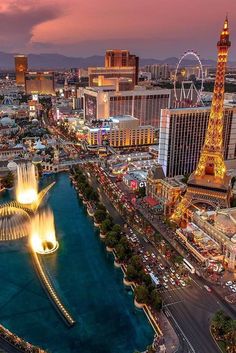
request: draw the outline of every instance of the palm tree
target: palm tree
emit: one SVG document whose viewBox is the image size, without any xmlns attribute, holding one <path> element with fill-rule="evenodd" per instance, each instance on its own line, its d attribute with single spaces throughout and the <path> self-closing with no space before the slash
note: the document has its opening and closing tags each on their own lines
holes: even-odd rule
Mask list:
<svg viewBox="0 0 236 353">
<path fill-rule="evenodd" d="M 227 351 L 231 353 L 236 353 L 236 320 L 231 320 L 233 319 L 229 320 L 228 321 L 227 326 L 226 331 L 227 329 L 227 333 L 224 336 L 225 340 L 227 343 Z"/>
</svg>

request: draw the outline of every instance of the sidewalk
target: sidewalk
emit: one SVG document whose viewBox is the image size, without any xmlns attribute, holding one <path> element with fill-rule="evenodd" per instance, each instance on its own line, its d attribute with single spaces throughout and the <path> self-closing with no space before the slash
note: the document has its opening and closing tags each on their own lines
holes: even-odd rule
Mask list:
<svg viewBox="0 0 236 353">
<path fill-rule="evenodd" d="M 162 331 L 164 336 L 163 339 L 163 344 L 165 344 L 166 348 L 166 353 L 173 353 L 177 351 L 179 347 L 179 341 L 178 337 L 170 323 L 163 312 L 158 315 L 160 327 Z"/>
</svg>

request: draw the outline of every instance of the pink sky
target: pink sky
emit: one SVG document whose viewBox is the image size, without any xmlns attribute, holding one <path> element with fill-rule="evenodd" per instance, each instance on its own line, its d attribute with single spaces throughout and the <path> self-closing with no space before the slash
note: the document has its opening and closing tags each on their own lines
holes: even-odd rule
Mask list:
<svg viewBox="0 0 236 353">
<path fill-rule="evenodd" d="M 194 49 L 203 57 L 216 58 L 216 42 L 226 14 L 228 12 L 230 24 L 232 46 L 230 58 L 236 61 L 236 0 L 118 0 L 6 0 L 2 0 L 0 6 L 0 33 L 1 51 L 16 52 L 58 52 L 66 55 L 83 56 L 98 54 L 103 54 L 106 48 L 126 48 L 143 57 L 164 58 L 170 56 L 178 56 L 188 49 Z"/>
</svg>

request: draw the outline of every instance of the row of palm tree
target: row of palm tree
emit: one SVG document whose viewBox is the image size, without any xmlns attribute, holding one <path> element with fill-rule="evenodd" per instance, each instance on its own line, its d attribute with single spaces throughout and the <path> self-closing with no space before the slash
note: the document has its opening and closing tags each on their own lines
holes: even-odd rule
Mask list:
<svg viewBox="0 0 236 353">
<path fill-rule="evenodd" d="M 212 319 L 212 326 L 211 324 L 212 333 L 214 337 L 217 341 L 221 341 L 223 344 L 223 349 L 228 353 L 236 353 L 236 320 L 235 320 L 230 317 L 222 310 L 216 312 Z"/>
</svg>

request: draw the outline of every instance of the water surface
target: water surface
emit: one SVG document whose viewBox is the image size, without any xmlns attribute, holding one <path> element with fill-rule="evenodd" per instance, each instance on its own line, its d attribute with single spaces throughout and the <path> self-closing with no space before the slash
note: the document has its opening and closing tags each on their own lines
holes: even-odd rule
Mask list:
<svg viewBox="0 0 236 353">
<path fill-rule="evenodd" d="M 114 268 L 112 255 L 107 253 L 92 223 L 70 182 L 67 173 L 55 176 L 56 184 L 50 191 L 46 201 L 53 210 L 60 247 L 57 253 L 43 259 L 58 292 L 77 323 L 73 328 L 67 328 L 47 298 L 33 269 L 30 255 L 27 249 L 27 242 L 22 240 L 18 242 L 4 245 L 0 244 L 0 323 L 25 339 L 44 348 L 53 353 L 132 353 L 136 350 L 144 350 L 152 341 L 154 333 L 143 311 L 137 310 L 133 304 L 133 295 L 131 291 L 122 285 L 122 270 Z M 12 197 L 11 192 L 3 192 L 0 201 L 4 202 Z"/>
</svg>

